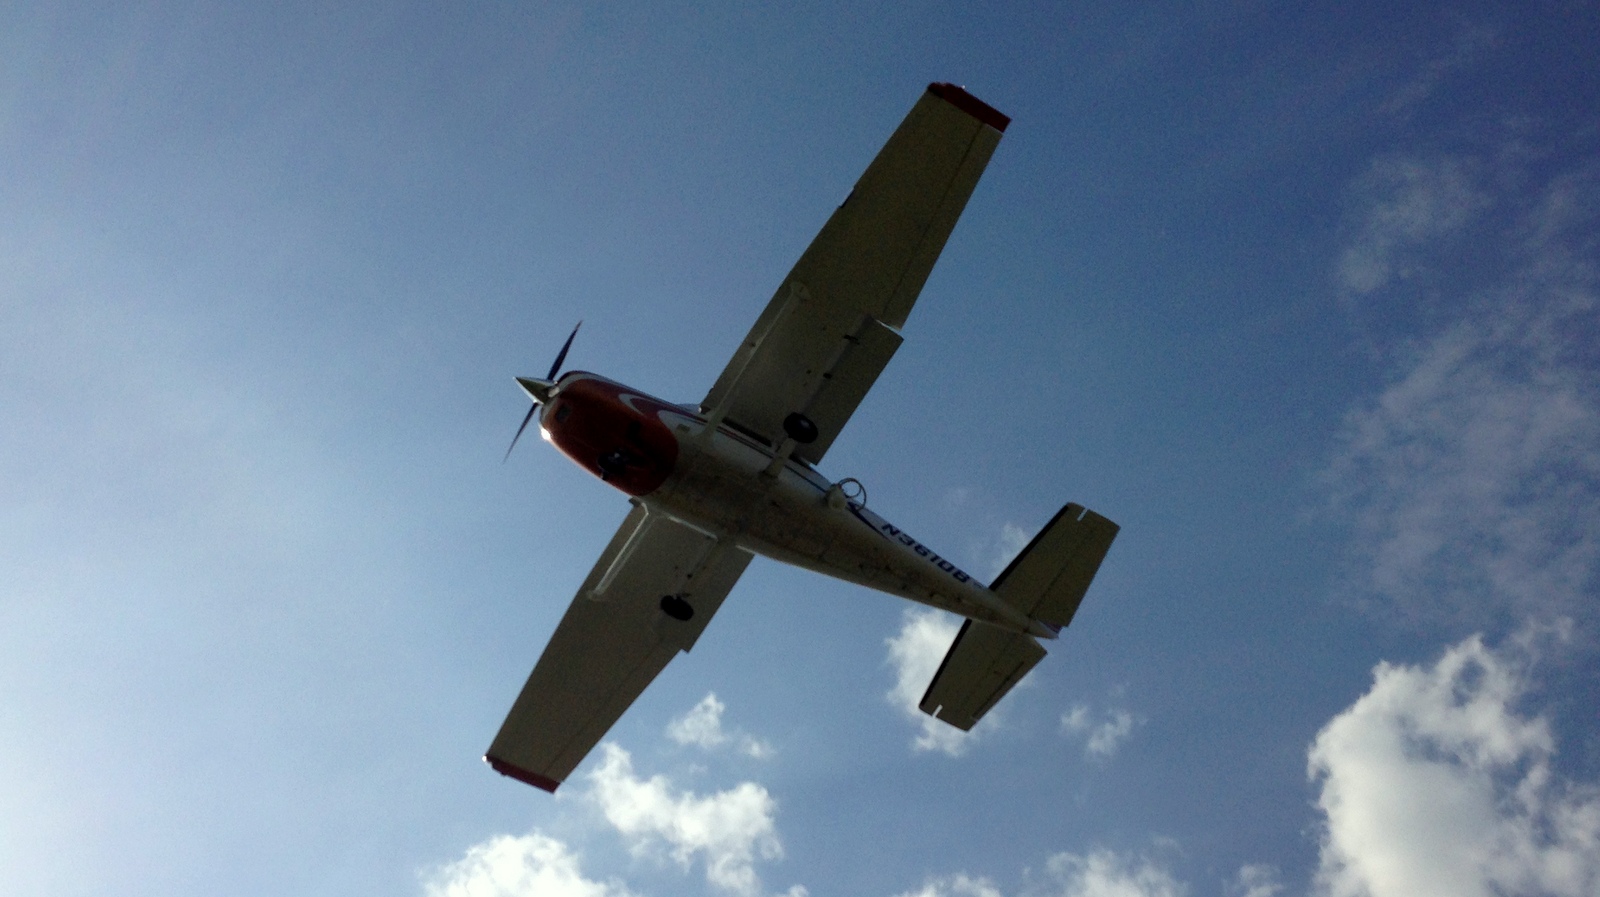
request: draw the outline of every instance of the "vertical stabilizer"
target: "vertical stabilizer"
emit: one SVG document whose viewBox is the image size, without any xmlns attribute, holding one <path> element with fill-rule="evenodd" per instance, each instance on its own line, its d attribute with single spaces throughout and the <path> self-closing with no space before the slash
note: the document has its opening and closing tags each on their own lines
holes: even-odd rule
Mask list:
<svg viewBox="0 0 1600 897">
<path fill-rule="evenodd" d="M 1077 504 L 1067 504 L 990 585 L 1005 601 L 1034 619 L 1054 627 L 1064 627 L 1070 623 L 1120 528 L 1110 520 Z"/>
</svg>

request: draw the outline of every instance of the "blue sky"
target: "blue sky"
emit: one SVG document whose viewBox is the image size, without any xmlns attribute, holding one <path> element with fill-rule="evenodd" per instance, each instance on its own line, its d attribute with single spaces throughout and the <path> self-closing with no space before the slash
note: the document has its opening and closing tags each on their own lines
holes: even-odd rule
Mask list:
<svg viewBox="0 0 1600 897">
<path fill-rule="evenodd" d="M 1265 4 L 788 5 L 382 4 L 25 4 L 0 9 L 0 706 L 0 890 L 7 894 L 858 895 L 937 897 L 1592 895 L 1600 885 L 1600 355 L 1599 9 L 1591 2 L 1294 8 Z M 692 654 L 675 661 L 556 798 L 495 775 L 478 761 L 557 619 L 627 508 L 623 498 L 534 440 L 500 463 L 526 402 L 511 377 L 542 372 L 576 320 L 586 321 L 568 362 L 676 400 L 700 399 L 783 275 L 929 81 L 954 81 L 1015 118 L 905 329 L 906 342 L 822 467 L 866 482 L 874 508 L 973 572 L 991 573 L 1066 500 L 1085 502 L 1124 527 L 1078 617 L 1027 681 L 971 736 L 957 739 L 906 711 L 955 626 L 894 599 L 758 559 Z"/>
</svg>

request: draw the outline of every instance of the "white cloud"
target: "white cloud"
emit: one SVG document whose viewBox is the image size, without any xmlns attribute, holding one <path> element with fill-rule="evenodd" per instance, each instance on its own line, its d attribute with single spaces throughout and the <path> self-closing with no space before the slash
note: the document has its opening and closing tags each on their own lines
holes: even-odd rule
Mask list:
<svg viewBox="0 0 1600 897">
<path fill-rule="evenodd" d="M 643 855 L 659 843 L 666 845 L 672 859 L 687 870 L 696 856 L 704 859 L 707 881 L 717 888 L 742 895 L 759 895 L 762 886 L 753 866 L 757 860 L 775 860 L 784 856 L 775 826 L 776 802 L 764 788 L 750 781 L 705 797 L 689 792 L 677 792 L 666 777 L 658 775 L 645 780 L 634 775 L 630 754 L 621 748 L 609 743 L 601 745 L 601 763 L 588 775 L 593 787 L 591 793 L 607 820 L 622 836 L 631 839 L 634 852 Z M 804 888 L 790 891 L 803 894 Z"/>
<path fill-rule="evenodd" d="M 1135 726 L 1143 721 L 1126 709 L 1115 708 L 1103 712 L 1096 721 L 1089 706 L 1085 704 L 1077 704 L 1061 716 L 1060 725 L 1062 733 L 1067 736 L 1084 739 L 1086 756 L 1097 759 L 1108 759 L 1114 755 L 1118 748 L 1131 734 Z"/>
<path fill-rule="evenodd" d="M 1378 664 L 1371 690 L 1321 730 L 1309 754 L 1309 772 L 1321 787 L 1319 806 L 1327 817 L 1314 893 L 1328 897 L 1482 897 L 1513 894 L 1589 897 L 1600 892 L 1600 789 L 1564 781 L 1550 768 L 1555 746 L 1545 719 L 1520 716 L 1514 706 L 1526 686 L 1520 663 L 1507 652 L 1495 653 L 1475 636 L 1451 648 L 1432 668 Z"/>
<path fill-rule="evenodd" d="M 731 735 L 722 727 L 722 715 L 726 707 L 713 693 L 709 693 L 696 706 L 682 716 L 672 721 L 667 728 L 667 736 L 679 745 L 696 746 L 708 750 L 713 750 L 732 741 L 736 742 L 741 753 L 757 759 L 768 759 L 774 752 L 768 743 L 741 732 Z"/>
<path fill-rule="evenodd" d="M 900 633 L 886 640 L 890 662 L 896 672 L 896 682 L 885 697 L 920 728 L 912 744 L 915 751 L 938 751 L 953 757 L 962 755 L 994 716 L 992 712 L 970 732 L 964 732 L 921 711 L 918 706 L 942 660 L 959 631 L 958 618 L 938 610 L 911 609 L 905 612 Z"/>
<path fill-rule="evenodd" d="M 721 716 L 726 707 L 711 692 L 705 698 L 683 716 L 672 721 L 667 728 L 667 737 L 681 745 L 692 745 L 711 750 L 727 742 L 727 735 L 722 731 Z"/>
<path fill-rule="evenodd" d="M 578 858 L 563 842 L 535 832 L 521 837 L 500 835 L 471 847 L 463 858 L 433 871 L 424 883 L 426 897 L 525 897 L 532 894 L 541 897 L 632 897 L 632 892 L 618 882 L 599 882 L 585 878 L 580 871 Z"/>
</svg>

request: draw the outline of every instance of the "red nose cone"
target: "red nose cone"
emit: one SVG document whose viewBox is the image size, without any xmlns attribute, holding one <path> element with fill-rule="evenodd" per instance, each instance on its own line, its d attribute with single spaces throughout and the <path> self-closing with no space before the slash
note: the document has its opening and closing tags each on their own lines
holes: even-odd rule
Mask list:
<svg viewBox="0 0 1600 897">
<path fill-rule="evenodd" d="M 582 373 L 563 376 L 560 389 L 543 412 L 541 425 L 554 445 L 577 464 L 629 495 L 642 496 L 654 491 L 671 475 L 678 456 L 678 444 L 669 427 L 659 418 L 662 410 L 678 411 L 674 406 L 604 378 Z"/>
</svg>

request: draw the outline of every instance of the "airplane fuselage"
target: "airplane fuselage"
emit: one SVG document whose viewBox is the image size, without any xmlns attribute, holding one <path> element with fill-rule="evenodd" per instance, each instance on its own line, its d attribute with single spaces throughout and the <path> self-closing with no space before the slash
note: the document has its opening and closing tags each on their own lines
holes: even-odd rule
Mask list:
<svg viewBox="0 0 1600 897">
<path fill-rule="evenodd" d="M 865 494 L 852 479 L 835 483 L 785 451 L 726 423 L 715 425 L 701 410 L 670 403 L 595 374 L 575 370 L 561 377 L 539 419 L 543 436 L 581 467 L 644 504 L 650 512 L 662 514 L 752 552 L 1013 630 L 1053 639 L 1056 632 L 1018 612 L 959 567 L 865 507 Z"/>
</svg>

